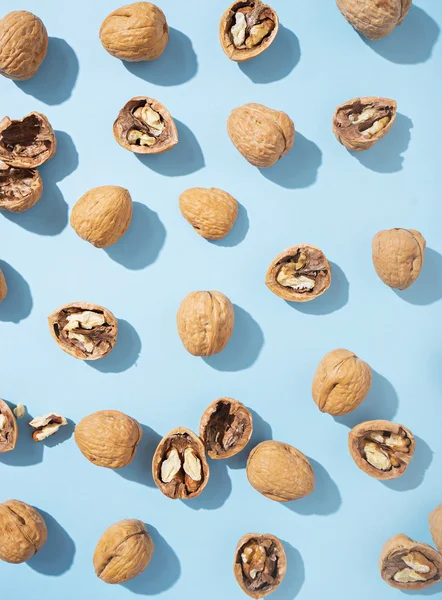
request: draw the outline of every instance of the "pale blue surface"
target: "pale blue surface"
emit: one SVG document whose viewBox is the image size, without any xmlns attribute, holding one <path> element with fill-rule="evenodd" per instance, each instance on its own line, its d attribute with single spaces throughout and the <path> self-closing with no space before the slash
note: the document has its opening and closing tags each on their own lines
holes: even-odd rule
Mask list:
<svg viewBox="0 0 442 600">
<path fill-rule="evenodd" d="M 274 45 L 266 54 L 241 68 L 226 58 L 218 43 L 218 21 L 228 1 L 162 0 L 171 29 L 170 47 L 155 64 L 125 65 L 104 52 L 97 35 L 101 22 L 119 3 L 100 0 L 68 2 L 3 0 L 2 14 L 19 7 L 39 13 L 51 34 L 48 57 L 36 78 L 21 84 L 0 78 L 0 113 L 18 118 L 35 109 L 45 113 L 57 131 L 58 155 L 41 169 L 46 193 L 38 206 L 24 215 L 0 215 L 1 263 L 11 291 L 0 308 L 2 381 L 0 395 L 12 403 L 24 402 L 33 416 L 55 410 L 71 418 L 71 427 L 46 444 L 31 443 L 25 420 L 20 422 L 21 438 L 16 452 L 1 456 L 1 501 L 14 496 L 40 508 L 47 519 L 50 537 L 45 549 L 26 565 L 0 564 L 2 596 L 13 598 L 124 600 L 142 594 L 173 600 L 183 596 L 205 600 L 245 599 L 231 572 L 234 547 L 244 532 L 272 532 L 286 542 L 289 570 L 283 585 L 271 598 L 283 600 L 400 598 L 378 576 L 377 559 L 384 540 L 400 531 L 428 543 L 427 513 L 442 501 L 441 371 L 442 257 L 440 179 L 442 126 L 439 118 L 442 89 L 441 1 L 418 0 L 403 26 L 378 44 L 367 43 L 347 24 L 331 0 L 271 1 L 284 24 Z M 266 499 L 249 487 L 244 470 L 246 455 L 212 464 L 211 480 L 204 494 L 189 503 L 167 500 L 151 482 L 150 459 L 159 437 L 178 425 L 196 429 L 207 403 L 222 395 L 234 396 L 255 411 L 254 443 L 269 437 L 291 443 L 311 457 L 318 483 L 313 496 L 285 506 Z M 299 130 L 293 151 L 273 169 L 260 172 L 241 158 L 227 137 L 225 123 L 231 108 L 252 100 L 287 111 Z M 406 475 L 393 483 L 379 483 L 357 469 L 347 451 L 348 427 L 367 418 L 395 419 L 411 428 L 418 438 L 416 456 Z M 104 304 L 120 319 L 120 340 L 109 358 L 93 363 L 78 362 L 59 349 L 48 333 L 46 318 L 57 306 L 76 299 Z M 236 306 L 236 330 L 224 353 L 205 362 L 186 353 L 176 332 L 175 313 L 183 296 L 196 289 L 220 289 Z M 359 411 L 336 421 L 318 411 L 310 393 L 312 376 L 321 357 L 336 346 L 352 349 L 375 369 L 373 390 Z M 74 423 L 89 413 L 106 408 L 121 409 L 145 424 L 144 440 L 132 465 L 118 472 L 94 467 L 80 454 L 71 436 Z M 108 586 L 96 578 L 90 561 L 97 541 L 106 527 L 125 516 L 142 519 L 149 525 L 157 548 L 147 573 L 125 586 Z M 284 248 L 302 241 L 320 246 L 334 265 L 333 286 L 325 296 L 304 306 L 292 306 L 270 293 L 262 282 L 269 262 Z M 115 247 L 103 252 L 82 241 L 67 224 L 69 209 L 87 189 L 108 183 L 128 187 L 136 204 L 130 232 Z M 168 154 L 140 159 L 119 147 L 112 137 L 112 124 L 121 106 L 135 94 L 156 97 L 170 110 L 179 127 L 180 145 Z M 400 114 L 392 131 L 373 150 L 355 156 L 338 144 L 330 129 L 335 106 L 357 95 L 381 95 L 397 99 Z M 377 278 L 371 262 L 371 239 L 378 230 L 398 226 L 420 229 L 427 240 L 426 263 L 419 281 L 407 292 L 396 294 Z M 242 205 L 238 222 L 227 239 L 215 245 L 200 238 L 180 215 L 177 196 L 190 186 L 215 186 L 228 190 Z M 441 594 L 441 585 L 427 593 Z"/>
</svg>

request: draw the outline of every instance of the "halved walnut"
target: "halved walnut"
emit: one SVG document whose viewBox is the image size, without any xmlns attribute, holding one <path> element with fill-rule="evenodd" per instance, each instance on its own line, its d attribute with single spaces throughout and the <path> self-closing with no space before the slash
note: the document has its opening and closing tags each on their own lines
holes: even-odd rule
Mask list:
<svg viewBox="0 0 442 600">
<path fill-rule="evenodd" d="M 56 148 L 56 140 L 54 132 L 47 118 L 42 114 L 37 112 L 33 112 L 19 120 L 12 120 L 8 117 L 4 117 L 0 122 L 0 159 L 10 166 L 28 169 L 33 169 L 41 165 L 48 160 L 55 154 Z"/>
<path fill-rule="evenodd" d="M 224 459 L 235 455 L 245 448 L 251 437 L 253 429 L 252 416 L 250 412 L 242 403 L 230 398 L 220 398 L 211 403 L 203 413 L 200 424 L 200 436 L 203 441 L 208 455 L 213 459 Z"/>
<path fill-rule="evenodd" d="M 62 416 L 55 413 L 49 413 L 49 414 L 39 417 L 34 418 L 28 425 L 35 430 L 32 435 L 34 441 L 39 442 L 55 434 L 59 430 L 61 426 L 67 425 L 67 420 Z"/>
<path fill-rule="evenodd" d="M 0 399 L 0 453 L 9 452 L 15 448 L 18 436 L 18 427 L 13 413 L 6 402 Z"/>
<path fill-rule="evenodd" d="M 205 455 L 205 450 L 201 440 L 191 431 L 180 427 L 173 430 L 161 440 L 154 454 L 152 465 L 153 479 L 162 493 L 172 499 L 188 499 L 198 496 L 203 490 L 207 484 L 210 472 Z"/>
<path fill-rule="evenodd" d="M 385 480 L 397 478 L 404 473 L 413 455 L 415 448 L 415 439 L 410 430 L 401 425 L 383 420 L 376 420 L 362 423 L 353 428 L 349 434 L 349 447 L 352 457 L 359 468 L 374 478 Z"/>
<path fill-rule="evenodd" d="M 379 561 L 379 566 L 382 578 L 391 586 L 403 590 L 416 590 L 428 587 L 440 581 L 442 574 L 442 555 L 430 546 L 426 544 L 414 541 L 402 533 L 388 540 L 382 550 Z"/>
<path fill-rule="evenodd" d="M 43 189 L 43 185 L 41 177 L 36 169 L 25 169 L 12 167 L 1 161 L 0 162 L 0 209 L 7 210 L 13 212 L 22 212 L 32 207 L 40 200 Z"/>
<path fill-rule="evenodd" d="M 115 139 L 122 147 L 135 153 L 148 154 L 155 154 L 168 151 L 178 143 L 178 133 L 172 117 L 165 107 L 155 99 L 139 96 L 129 100 L 120 112 L 114 124 L 113 129 Z"/>
<path fill-rule="evenodd" d="M 349 150 L 356 151 L 360 151 L 369 149 L 380 139 L 386 135 L 391 128 L 395 120 L 396 116 L 397 105 L 395 101 L 390 99 L 377 97 L 364 97 L 350 100 L 337 108 L 333 118 L 333 131 L 338 141 L 342 144 Z"/>
<path fill-rule="evenodd" d="M 117 320 L 111 312 L 102 306 L 88 303 L 73 303 L 62 306 L 52 313 L 48 319 L 51 334 L 61 348 L 75 358 L 86 360 L 95 360 L 106 356 L 112 349 L 116 342 L 118 330 Z"/>
</svg>

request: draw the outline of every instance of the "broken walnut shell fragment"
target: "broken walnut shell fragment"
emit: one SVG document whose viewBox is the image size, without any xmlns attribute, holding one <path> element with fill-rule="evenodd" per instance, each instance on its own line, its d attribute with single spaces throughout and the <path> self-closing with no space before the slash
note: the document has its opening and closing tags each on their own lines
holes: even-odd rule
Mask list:
<svg viewBox="0 0 442 600">
<path fill-rule="evenodd" d="M 229 458 L 237 454 L 244 449 L 250 440 L 253 430 L 253 425 L 252 416 L 249 410 L 241 403 L 231 398 L 224 397 L 216 400 L 209 405 L 204 412 L 201 418 L 200 425 L 200 437 L 204 444 L 207 453 L 210 458 L 215 460 Z"/>
<path fill-rule="evenodd" d="M 0 504 L 0 560 L 10 563 L 19 564 L 27 561 L 35 555 L 44 545 L 47 539 L 48 534 L 45 522 L 41 514 L 33 507 L 21 501 L 15 500 L 8 500 Z"/>
<path fill-rule="evenodd" d="M 34 169 L 13 168 L 0 160 L 0 210 L 6 210 L 12 212 L 22 212 L 31 208 L 40 200 L 43 190 L 43 184 L 38 170 Z"/>
<path fill-rule="evenodd" d="M 117 320 L 109 310 L 99 305 L 85 302 L 75 302 L 64 305 L 53 312 L 48 318 L 50 333 L 61 349 L 75 358 L 83 360 L 95 360 L 103 358 L 112 350 L 117 340 L 118 328 Z"/>
<path fill-rule="evenodd" d="M 48 36 L 46 28 L 40 18 L 28 11 L 21 10 L 8 13 L 0 22 L 0 74 L 14 80 L 28 80 L 36 74 L 47 53 L 48 43 Z"/>
<path fill-rule="evenodd" d="M 423 267 L 426 242 L 421 233 L 412 229 L 395 228 L 378 232 L 373 239 L 372 244 L 372 256 L 373 262 L 376 272 L 382 281 L 388 286 L 396 289 L 403 290 L 411 286 L 418 277 Z"/>
<path fill-rule="evenodd" d="M 331 267 L 323 252 L 317 247 L 306 244 L 301 244 L 288 248 L 279 254 L 272 262 L 267 271 L 265 282 L 268 288 L 276 295 L 290 302 L 306 302 L 316 298 L 328 290 L 331 284 Z"/>
<path fill-rule="evenodd" d="M 398 534 L 386 542 L 381 552 L 379 566 L 381 577 L 392 587 L 403 590 L 419 590 L 430 586 L 440 581 L 442 574 L 442 555 L 429 545 L 415 541 L 403 534 Z"/>
<path fill-rule="evenodd" d="M 337 6 L 347 21 L 360 33 L 365 37 L 371 40 L 377 40 L 385 37 L 391 33 L 395 28 L 403 22 L 412 4 L 412 0 L 378 0 L 336 0 Z"/>
<path fill-rule="evenodd" d="M 146 154 L 157 154 L 171 150 L 178 142 L 178 133 L 174 120 L 166 108 L 159 102 L 153 98 L 138 96 L 129 100 L 121 110 L 113 126 L 113 131 L 116 141 L 125 149 L 135 153 Z"/>
<path fill-rule="evenodd" d="M 204 445 L 198 436 L 188 429 L 178 427 L 167 434 L 160 442 L 153 456 L 152 467 L 153 480 L 162 493 L 172 499 L 178 499 L 186 500 L 199 496 L 208 483 L 210 472 L 206 458 Z"/>
<path fill-rule="evenodd" d="M 442 553 L 442 504 L 441 504 L 431 512 L 429 516 L 429 521 L 430 531 L 434 542 L 437 549 Z"/>
<path fill-rule="evenodd" d="M 103 534 L 97 544 L 93 558 L 93 563 L 96 575 L 106 583 L 111 584 L 119 584 L 133 579 L 146 569 L 150 562 L 154 551 L 154 544 L 143 522 L 135 519 L 124 519 L 110 526 Z"/>
<path fill-rule="evenodd" d="M 338 141 L 350 151 L 363 151 L 373 147 L 375 143 L 388 133 L 396 120 L 397 102 L 391 99 L 378 97 L 358 97 L 348 101 L 336 108 L 333 118 L 333 131 Z"/>
<path fill-rule="evenodd" d="M 0 268 L 0 302 L 1 302 L 6 298 L 8 290 L 7 284 L 2 270 Z"/>
<path fill-rule="evenodd" d="M 227 121 L 227 131 L 232 142 L 243 157 L 250 163 L 259 168 L 269 168 L 290 151 L 293 145 L 295 137 L 295 127 L 293 122 L 287 114 L 281 111 L 271 109 L 261 104 L 250 103 L 233 109 Z"/>
<path fill-rule="evenodd" d="M 279 26 L 279 20 L 276 12 L 269 6 L 258 0 L 236 0 L 224 13 L 220 22 L 219 35 L 222 48 L 226 55 L 233 61 L 240 62 L 249 60 L 264 52 L 273 42 L 278 32 Z"/>
<path fill-rule="evenodd" d="M 236 546 L 233 570 L 235 578 L 242 589 L 249 597 L 257 599 L 265 597 L 274 592 L 281 583 L 286 573 L 287 561 L 283 545 L 277 537 L 271 534 L 250 533 L 243 536 Z"/>
<path fill-rule="evenodd" d="M 179 202 L 180 211 L 183 216 L 192 226 L 199 235 L 206 239 L 213 240 L 218 240 L 223 238 L 230 232 L 233 227 L 238 215 L 238 203 L 229 193 L 217 188 L 191 188 L 186 190 L 180 195 Z"/>
<path fill-rule="evenodd" d="M 248 480 L 255 490 L 272 500 L 280 502 L 287 502 L 305 497 L 313 492 L 315 484 L 315 478 L 312 466 L 306 456 L 301 452 L 288 444 L 277 441 L 268 440 L 260 443 L 249 453 L 246 469 Z"/>
<path fill-rule="evenodd" d="M 66 418 L 55 413 L 49 413 L 49 414 L 39 417 L 34 418 L 28 425 L 35 430 L 32 434 L 33 441 L 39 442 L 53 435 L 63 426 L 67 425 L 67 421 Z"/>
<path fill-rule="evenodd" d="M 13 167 L 28 169 L 33 169 L 41 165 L 50 159 L 55 154 L 57 144 L 55 134 L 47 118 L 42 114 L 37 112 L 33 112 L 19 120 L 12 120 L 8 117 L 4 117 L 0 122 L 0 160 Z"/>
<path fill-rule="evenodd" d="M 16 445 L 18 436 L 18 429 L 15 416 L 6 402 L 0 399 L 0 453 L 8 452 L 14 449 Z"/>
<path fill-rule="evenodd" d="M 380 480 L 390 480 L 401 476 L 406 470 L 415 450 L 415 438 L 409 429 L 399 424 L 384 420 L 373 420 L 364 422 L 354 427 L 349 433 L 349 449 L 352 457 L 358 467 L 370 476 Z"/>
</svg>

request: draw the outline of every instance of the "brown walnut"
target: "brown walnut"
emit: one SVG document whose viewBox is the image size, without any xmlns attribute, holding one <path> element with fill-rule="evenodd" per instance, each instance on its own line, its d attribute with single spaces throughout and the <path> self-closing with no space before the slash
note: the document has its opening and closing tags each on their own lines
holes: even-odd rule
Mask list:
<svg viewBox="0 0 442 600">
<path fill-rule="evenodd" d="M 7 210 L 13 212 L 22 212 L 31 208 L 39 201 L 42 195 L 43 187 L 42 179 L 36 169 L 13 168 L 0 160 L 0 210 Z"/>
<path fill-rule="evenodd" d="M 0 74 L 14 80 L 28 80 L 36 74 L 47 53 L 48 41 L 47 31 L 42 21 L 35 15 L 27 11 L 20 10 L 9 13 L 0 21 Z"/>
<path fill-rule="evenodd" d="M 251 437 L 253 430 L 253 425 L 252 416 L 250 412 L 242 403 L 230 398 L 223 397 L 216 400 L 209 405 L 204 412 L 201 418 L 200 425 L 200 436 L 204 444 L 208 456 L 212 459 L 225 459 L 235 455 L 245 448 Z"/>
<path fill-rule="evenodd" d="M 265 534 L 249 533 L 240 539 L 235 550 L 234 569 L 234 575 L 242 590 L 249 596 L 256 599 L 265 597 L 272 593 L 281 583 L 286 573 L 287 563 L 284 547 L 279 539 L 271 534 Z"/>
<path fill-rule="evenodd" d="M 43 547 L 47 539 L 47 530 L 45 522 L 42 516 L 36 509 L 25 503 L 17 500 L 9 500 L 0 504 L 0 559 L 6 562 L 18 564 L 28 561 L 31 558 Z"/>
<path fill-rule="evenodd" d="M 213 240 L 218 240 L 224 238 L 231 230 L 235 222 L 238 215 L 238 203 L 229 193 L 217 188 L 192 188 L 185 191 L 180 195 L 179 202 L 180 209 L 183 216 L 192 226 L 199 235 L 206 239 Z"/>
<path fill-rule="evenodd" d="M 41 165 L 50 159 L 55 153 L 57 144 L 55 135 L 51 125 L 45 116 L 37 112 L 33 112 L 19 120 L 12 120 L 8 117 L 4 117 L 0 122 L 0 160 L 13 167 L 28 169 L 33 169 Z"/>
<path fill-rule="evenodd" d="M 0 453 L 8 452 L 14 449 L 16 445 L 18 436 L 18 429 L 15 416 L 7 403 L 0 399 Z"/>
<path fill-rule="evenodd" d="M 338 8 L 346 19 L 357 31 L 370 40 L 377 40 L 387 36 L 394 30 L 396 26 L 401 24 L 405 18 L 412 4 L 412 0 L 336 0 Z"/>
<path fill-rule="evenodd" d="M 437 549 L 442 553 L 442 504 L 441 504 L 433 510 L 429 516 L 429 521 L 430 531 L 434 542 Z"/>
<path fill-rule="evenodd" d="M 375 269 L 378 275 L 383 282 L 390 287 L 403 290 L 411 286 L 420 274 L 423 265 L 426 242 L 421 233 L 415 230 L 409 229 L 395 228 L 377 233 L 372 242 L 372 256 Z"/>
<path fill-rule="evenodd" d="M 1 302 L 6 298 L 8 290 L 6 280 L 3 273 L 1 269 L 0 270 L 0 302 Z"/>
</svg>

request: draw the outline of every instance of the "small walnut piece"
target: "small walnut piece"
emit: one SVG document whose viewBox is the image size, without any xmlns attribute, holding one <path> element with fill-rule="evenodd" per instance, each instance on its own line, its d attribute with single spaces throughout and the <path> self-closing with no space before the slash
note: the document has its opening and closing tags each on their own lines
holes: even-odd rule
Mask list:
<svg viewBox="0 0 442 600">
<path fill-rule="evenodd" d="M 118 584 L 123 583 L 137 576 L 146 569 L 150 562 L 154 551 L 154 544 L 143 522 L 133 519 L 125 519 L 110 526 L 103 534 L 96 547 L 93 558 L 93 562 L 96 575 L 105 582 L 109 584 Z"/>
<path fill-rule="evenodd" d="M 388 286 L 396 289 L 403 290 L 411 286 L 418 277 L 422 269 L 426 244 L 425 240 L 421 233 L 415 230 L 409 229 L 395 228 L 377 233 L 372 242 L 372 253 L 373 263 L 376 271 L 381 280 Z"/>
<path fill-rule="evenodd" d="M 312 467 L 306 456 L 295 448 L 285 443 L 269 440 L 259 444 L 251 451 L 247 463 L 247 476 L 250 483 L 257 491 L 274 501 L 286 502 L 302 498 L 312 493 L 314 489 L 315 479 Z"/>
<path fill-rule="evenodd" d="M 16 564 L 26 562 L 36 554 L 43 546 L 47 539 L 47 530 L 45 522 L 42 516 L 36 509 L 25 503 L 17 500 L 9 500 L 0 504 L 0 560 L 10 563 Z"/>
<path fill-rule="evenodd" d="M 152 470 L 154 481 L 163 494 L 172 499 L 190 499 L 199 495 L 207 485 L 210 473 L 205 454 L 204 446 L 199 438 L 190 430 L 179 427 L 167 434 L 160 442 L 153 457 Z"/>
<path fill-rule="evenodd" d="M 429 521 L 430 531 L 435 544 L 438 550 L 442 553 L 442 504 L 441 504 L 433 510 L 429 516 Z"/>
<path fill-rule="evenodd" d="M 224 191 L 216 188 L 192 188 L 185 191 L 180 195 L 179 202 L 180 209 L 183 216 L 192 226 L 199 235 L 206 239 L 213 240 L 218 240 L 224 238 L 231 230 L 235 222 L 238 215 L 238 203 L 231 195 Z"/>
<path fill-rule="evenodd" d="M 245 159 L 253 165 L 259 168 L 265 168 L 272 167 L 276 162 L 290 151 L 294 143 L 295 133 L 294 123 L 287 114 L 281 111 L 271 109 L 261 104 L 249 103 L 234 109 L 228 118 L 227 125 L 228 134 L 232 142 Z"/>
<path fill-rule="evenodd" d="M 34 418 L 28 425 L 35 430 L 32 435 L 34 441 L 39 442 L 55 434 L 59 430 L 61 426 L 67 425 L 67 420 L 62 416 L 55 413 L 49 413 L 49 414 L 39 417 Z"/>
<path fill-rule="evenodd" d="M 26 410 L 23 404 L 19 403 L 13 410 L 13 412 L 16 418 L 19 419 L 23 418 L 25 416 L 26 412 Z"/>
<path fill-rule="evenodd" d="M 0 399 L 0 453 L 8 452 L 14 449 L 16 445 L 18 436 L 18 430 L 16 420 L 13 413 L 6 402 Z"/>
<path fill-rule="evenodd" d="M 40 200 L 43 189 L 43 185 L 41 177 L 36 169 L 24 169 L 11 167 L 0 160 L 0 210 L 5 210 L 13 212 L 22 212 L 31 208 Z"/>
<path fill-rule="evenodd" d="M 8 290 L 7 284 L 2 270 L 0 268 L 0 302 L 1 302 L 6 298 Z"/>
<path fill-rule="evenodd" d="M 282 544 L 279 539 L 271 534 L 263 534 L 251 533 L 244 536 L 240 539 L 235 550 L 234 573 L 236 580 L 246 594 L 253 598 L 263 598 L 272 593 L 281 583 L 285 575 L 287 566 L 286 555 Z"/>
<path fill-rule="evenodd" d="M 27 11 L 20 10 L 9 13 L 0 21 L 0 74 L 14 80 L 28 80 L 36 74 L 47 53 L 48 41 L 47 31 L 42 21 L 35 15 Z"/>
<path fill-rule="evenodd" d="M 379 561 L 379 566 L 382 578 L 392 587 L 403 590 L 419 590 L 430 586 L 440 581 L 442 574 L 442 555 L 426 544 L 414 541 L 403 534 L 399 534 L 387 541 L 382 550 Z"/>
<path fill-rule="evenodd" d="M 230 398 L 223 397 L 216 400 L 209 405 L 204 412 L 201 418 L 200 425 L 200 436 L 204 444 L 207 453 L 211 459 L 225 459 L 233 456 L 242 451 L 250 440 L 253 430 L 252 416 L 250 412 L 242 403 Z"/>
<path fill-rule="evenodd" d="M 377 40 L 385 37 L 391 33 L 397 25 L 401 24 L 405 18 L 412 4 L 412 0 L 378 0 L 336 0 L 338 8 L 346 19 L 357 31 L 370 40 Z"/>
<path fill-rule="evenodd" d="M 0 122 L 0 160 L 12 167 L 27 169 L 34 169 L 49 160 L 55 154 L 57 144 L 54 132 L 48 120 L 43 114 L 37 112 L 33 112 L 19 120 L 12 120 L 8 117 L 4 117 Z"/>
</svg>

